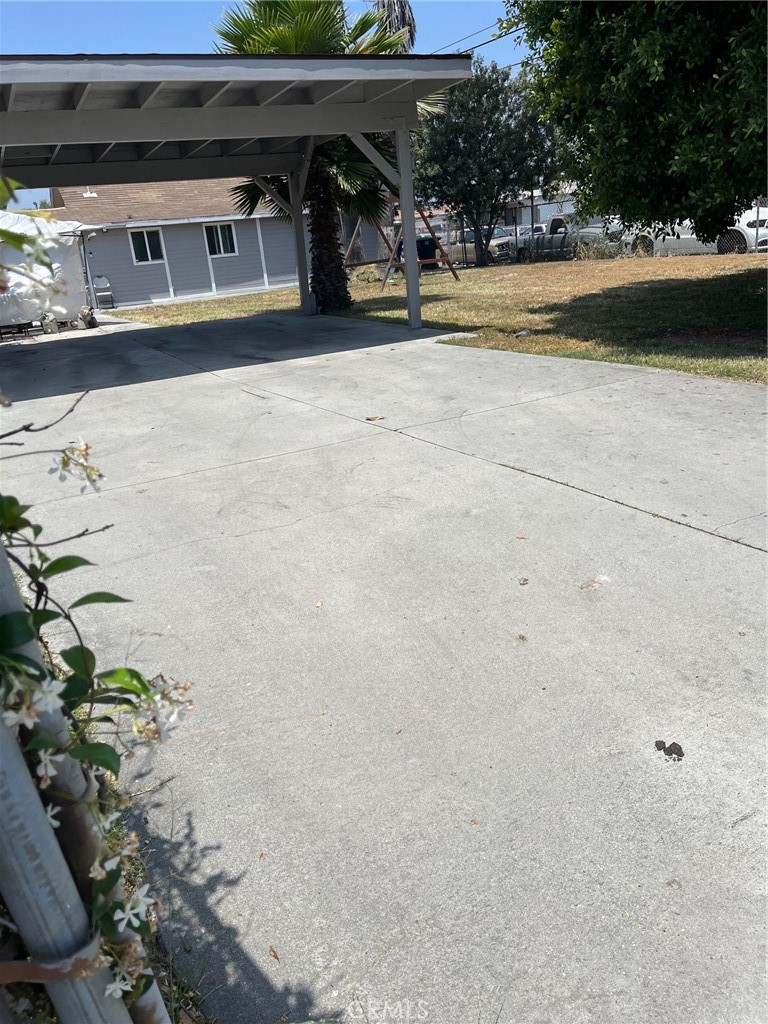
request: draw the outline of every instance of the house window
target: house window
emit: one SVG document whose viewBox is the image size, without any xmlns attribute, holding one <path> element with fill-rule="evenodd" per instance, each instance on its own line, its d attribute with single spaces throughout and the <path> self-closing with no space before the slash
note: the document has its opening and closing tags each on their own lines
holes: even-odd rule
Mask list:
<svg viewBox="0 0 768 1024">
<path fill-rule="evenodd" d="M 222 223 L 204 226 L 208 253 L 212 257 L 237 255 L 237 251 L 233 223 Z"/>
<path fill-rule="evenodd" d="M 129 232 L 132 248 L 134 263 L 139 264 L 164 261 L 164 255 L 160 230 L 135 230 Z"/>
</svg>

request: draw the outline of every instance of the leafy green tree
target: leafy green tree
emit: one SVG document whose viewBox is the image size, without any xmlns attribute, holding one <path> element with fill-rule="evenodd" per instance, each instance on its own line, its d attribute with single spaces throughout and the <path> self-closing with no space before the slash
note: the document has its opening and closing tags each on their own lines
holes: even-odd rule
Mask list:
<svg viewBox="0 0 768 1024">
<path fill-rule="evenodd" d="M 243 5 L 225 12 L 216 31 L 219 38 L 217 52 L 247 54 L 389 54 L 398 52 L 407 40 L 407 28 L 391 34 L 380 23 L 378 10 L 369 9 L 350 22 L 343 0 L 247 0 Z M 320 312 L 333 312 L 349 308 L 352 304 L 341 249 L 338 211 L 373 222 L 381 218 L 386 207 L 380 176 L 349 139 L 339 138 L 317 146 L 312 155 L 304 198 L 308 213 L 311 265 L 311 285 Z M 261 200 L 279 217 L 283 213 L 252 179 L 234 189 L 237 208 L 247 215 L 252 214 Z M 266 181 L 281 196 L 288 197 L 285 178 L 272 177 Z M 386 141 L 378 143 L 385 150 Z"/>
<path fill-rule="evenodd" d="M 618 213 L 626 222 L 655 223 L 691 218 L 701 239 L 711 241 L 766 189 L 766 4 L 761 0 L 741 0 L 731 3 L 684 2 L 680 0 L 571 2 L 567 0 L 505 0 L 508 18 L 500 20 L 500 31 L 520 25 L 532 52 L 530 66 L 535 96 L 544 119 L 568 143 L 559 152 L 561 177 L 578 183 L 578 203 L 584 213 Z"/>
<path fill-rule="evenodd" d="M 468 222 L 475 231 L 477 265 L 487 264 L 487 247 L 494 228 L 509 203 L 516 200 L 522 192 L 550 179 L 555 144 L 531 108 L 528 85 L 524 77 L 513 78 L 508 70 L 477 58 L 473 65 L 473 77 L 448 92 L 443 110 L 426 119 L 416 147 L 415 186 L 420 199 L 426 205 L 444 205 Z"/>
</svg>

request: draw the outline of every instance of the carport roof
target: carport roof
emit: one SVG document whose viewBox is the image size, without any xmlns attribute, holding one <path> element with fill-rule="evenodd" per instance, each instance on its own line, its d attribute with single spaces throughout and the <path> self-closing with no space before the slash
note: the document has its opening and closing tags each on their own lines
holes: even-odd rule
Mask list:
<svg viewBox="0 0 768 1024">
<path fill-rule="evenodd" d="M 416 127 L 418 100 L 471 76 L 471 58 L 465 55 L 440 56 L 167 55 L 21 55 L 0 57 L 0 161 L 4 173 L 28 187 L 185 180 L 289 173 L 299 169 L 309 136 L 318 142 L 342 133 L 368 133 Z"/>
</svg>

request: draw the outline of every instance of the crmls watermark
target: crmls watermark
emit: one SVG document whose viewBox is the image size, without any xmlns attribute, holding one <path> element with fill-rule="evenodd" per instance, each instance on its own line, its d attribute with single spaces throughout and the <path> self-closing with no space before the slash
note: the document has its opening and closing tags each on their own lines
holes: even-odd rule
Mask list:
<svg viewBox="0 0 768 1024">
<path fill-rule="evenodd" d="M 344 1021 L 377 1022 L 385 1022 L 394 1021 L 409 1022 L 424 1021 L 429 1018 L 429 1011 L 425 1000 L 396 999 L 380 999 L 371 997 L 367 995 L 359 995 L 345 1009 Z"/>
</svg>

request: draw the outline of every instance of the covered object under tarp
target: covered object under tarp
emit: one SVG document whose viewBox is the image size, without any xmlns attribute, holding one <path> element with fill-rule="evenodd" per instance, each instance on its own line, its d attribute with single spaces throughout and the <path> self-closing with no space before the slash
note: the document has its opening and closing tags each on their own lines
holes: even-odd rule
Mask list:
<svg viewBox="0 0 768 1024">
<path fill-rule="evenodd" d="M 0 230 L 31 236 L 39 235 L 52 244 L 46 252 L 52 264 L 55 292 L 45 289 L 30 290 L 27 275 L 15 269 L 25 262 L 26 255 L 0 239 L 0 264 L 7 268 L 7 290 L 0 295 L 0 326 L 11 326 L 30 323 L 39 320 L 45 309 L 50 309 L 60 321 L 76 320 L 81 307 L 90 303 L 80 255 L 80 233 L 83 226 L 76 222 L 55 221 L 45 218 L 0 210 Z M 51 280 L 50 272 L 40 265 L 32 268 L 35 276 L 45 281 Z"/>
</svg>

